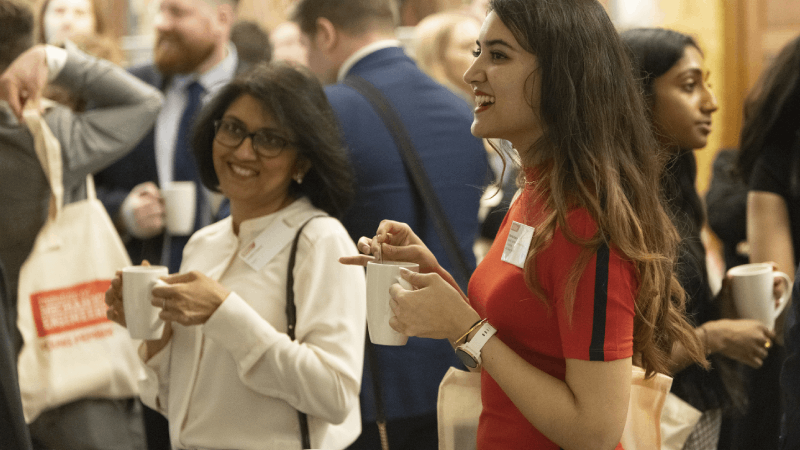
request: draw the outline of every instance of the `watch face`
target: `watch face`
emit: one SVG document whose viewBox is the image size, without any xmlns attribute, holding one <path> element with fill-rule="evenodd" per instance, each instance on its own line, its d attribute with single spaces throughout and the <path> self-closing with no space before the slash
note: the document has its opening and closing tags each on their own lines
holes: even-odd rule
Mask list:
<svg viewBox="0 0 800 450">
<path fill-rule="evenodd" d="M 468 368 L 473 369 L 477 367 L 477 362 L 471 355 L 460 348 L 458 348 L 455 353 L 462 363 Z"/>
</svg>

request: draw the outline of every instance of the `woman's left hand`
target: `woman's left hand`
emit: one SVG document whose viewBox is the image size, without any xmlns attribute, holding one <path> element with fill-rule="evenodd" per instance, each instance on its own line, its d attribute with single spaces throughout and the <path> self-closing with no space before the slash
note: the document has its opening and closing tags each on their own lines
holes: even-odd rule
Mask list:
<svg viewBox="0 0 800 450">
<path fill-rule="evenodd" d="M 391 300 L 390 305 L 394 314 L 389 323 L 394 330 L 409 336 L 413 336 L 437 339 L 447 339 L 453 343 L 464 334 L 480 317 L 452 286 L 436 273 L 421 274 L 401 269 L 401 276 L 413 286 L 414 290 L 406 290 L 399 284 L 394 284 L 390 289 Z"/>
<path fill-rule="evenodd" d="M 153 288 L 153 299 L 152 304 L 162 308 L 160 318 L 166 321 L 173 321 L 185 326 L 198 325 L 204 324 L 228 296 L 230 292 L 218 282 L 197 271 L 172 275 L 162 279 L 170 286 L 159 285 Z"/>
</svg>

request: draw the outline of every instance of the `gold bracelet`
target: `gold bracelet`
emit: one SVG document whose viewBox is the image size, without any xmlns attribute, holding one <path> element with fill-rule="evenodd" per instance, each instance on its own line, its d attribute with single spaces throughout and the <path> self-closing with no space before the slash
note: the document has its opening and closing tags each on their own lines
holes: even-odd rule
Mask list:
<svg viewBox="0 0 800 450">
<path fill-rule="evenodd" d="M 455 341 L 454 345 L 458 346 L 460 341 L 465 340 L 471 332 L 484 323 L 489 319 L 485 318 L 481 319 L 471 326 L 468 331 L 458 339 Z"/>
</svg>

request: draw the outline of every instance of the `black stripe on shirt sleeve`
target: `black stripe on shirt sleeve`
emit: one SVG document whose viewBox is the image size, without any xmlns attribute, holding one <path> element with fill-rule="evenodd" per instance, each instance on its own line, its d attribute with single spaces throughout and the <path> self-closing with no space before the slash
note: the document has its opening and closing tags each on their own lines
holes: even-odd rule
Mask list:
<svg viewBox="0 0 800 450">
<path fill-rule="evenodd" d="M 598 249 L 596 257 L 596 266 L 594 296 L 594 308 L 592 334 L 589 351 L 590 361 L 605 361 L 604 354 L 605 332 L 608 289 L 608 277 L 610 254 L 609 247 L 604 243 Z"/>
</svg>

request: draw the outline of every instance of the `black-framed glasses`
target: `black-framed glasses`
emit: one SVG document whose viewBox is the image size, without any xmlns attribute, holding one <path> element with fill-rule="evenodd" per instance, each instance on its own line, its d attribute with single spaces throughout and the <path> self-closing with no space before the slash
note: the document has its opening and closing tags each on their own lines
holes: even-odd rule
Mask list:
<svg viewBox="0 0 800 450">
<path fill-rule="evenodd" d="M 287 139 L 272 132 L 267 129 L 260 129 L 252 133 L 248 132 L 244 125 L 237 121 L 226 119 L 214 121 L 215 133 L 215 140 L 221 144 L 233 148 L 237 148 L 247 137 L 251 138 L 252 145 L 254 150 L 259 156 L 267 158 L 275 157 L 279 155 L 283 149 L 294 143 Z"/>
</svg>

